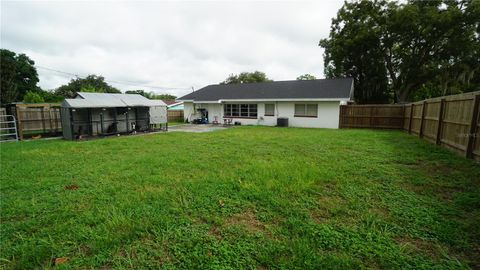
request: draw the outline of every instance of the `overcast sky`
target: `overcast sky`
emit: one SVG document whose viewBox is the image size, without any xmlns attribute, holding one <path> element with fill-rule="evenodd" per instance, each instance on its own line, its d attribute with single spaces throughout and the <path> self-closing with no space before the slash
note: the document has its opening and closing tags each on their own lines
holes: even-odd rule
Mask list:
<svg viewBox="0 0 480 270">
<path fill-rule="evenodd" d="M 45 89 L 53 89 L 68 82 L 72 76 L 39 68 L 44 67 L 80 75 L 93 74 L 102 75 L 108 80 L 135 84 L 131 85 L 110 83 L 124 91 L 130 89 L 141 89 L 180 96 L 191 91 L 190 87 L 199 88 L 222 81 L 230 74 L 257 70 L 264 71 L 272 80 L 291 80 L 302 74 L 309 73 L 323 79 L 323 50 L 318 45 L 319 40 L 328 36 L 331 20 L 342 5 L 342 1 L 286 2 L 101 2 L 11 2 L 1 1 L 1 47 L 20 53 L 25 53 L 35 61 L 40 78 L 40 86 Z M 150 88 L 142 86 L 153 86 L 162 88 Z"/>
</svg>

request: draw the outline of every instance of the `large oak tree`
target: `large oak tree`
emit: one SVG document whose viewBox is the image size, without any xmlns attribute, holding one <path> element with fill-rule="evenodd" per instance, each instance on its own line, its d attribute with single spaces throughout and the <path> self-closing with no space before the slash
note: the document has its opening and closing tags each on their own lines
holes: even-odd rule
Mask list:
<svg viewBox="0 0 480 270">
<path fill-rule="evenodd" d="M 480 86 L 480 37 L 479 33 L 480 11 L 480 1 L 411 1 L 404 3 L 381 1 L 366 1 L 346 2 L 333 20 L 329 38 L 320 40 L 320 44 L 325 50 L 325 76 L 330 77 L 350 76 L 355 79 L 355 98 L 359 103 L 401 102 L 441 95 L 472 91 Z"/>
<path fill-rule="evenodd" d="M 24 54 L 17 54 L 14 52 L 4 49 L 0 49 L 0 74 L 1 80 L 0 103 L 5 104 L 23 100 L 24 95 L 29 91 L 36 91 L 39 80 L 37 71 L 34 65 L 34 61 Z"/>
</svg>

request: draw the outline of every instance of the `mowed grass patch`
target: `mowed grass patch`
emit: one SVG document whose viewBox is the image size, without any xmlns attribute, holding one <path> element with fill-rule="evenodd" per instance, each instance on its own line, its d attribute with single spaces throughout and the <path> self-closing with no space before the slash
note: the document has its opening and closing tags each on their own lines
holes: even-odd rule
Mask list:
<svg viewBox="0 0 480 270">
<path fill-rule="evenodd" d="M 359 268 L 464 269 L 480 267 L 479 245 L 480 233 L 480 168 L 478 164 L 399 131 L 336 130 L 259 127 L 237 127 L 205 134 L 176 132 L 75 142 L 58 140 L 1 144 L 1 191 L 0 264 L 5 269 L 58 268 L 91 268 L 240 269 L 298 268 L 303 269 L 355 269 Z"/>
</svg>

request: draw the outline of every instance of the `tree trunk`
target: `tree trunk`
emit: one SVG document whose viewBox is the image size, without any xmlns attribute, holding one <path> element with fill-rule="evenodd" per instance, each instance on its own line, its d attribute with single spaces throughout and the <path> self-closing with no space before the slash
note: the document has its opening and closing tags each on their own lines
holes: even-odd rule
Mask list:
<svg viewBox="0 0 480 270">
<path fill-rule="evenodd" d="M 408 89 L 403 89 L 399 91 L 398 102 L 403 102 L 401 103 L 407 102 L 409 91 L 406 90 Z"/>
</svg>

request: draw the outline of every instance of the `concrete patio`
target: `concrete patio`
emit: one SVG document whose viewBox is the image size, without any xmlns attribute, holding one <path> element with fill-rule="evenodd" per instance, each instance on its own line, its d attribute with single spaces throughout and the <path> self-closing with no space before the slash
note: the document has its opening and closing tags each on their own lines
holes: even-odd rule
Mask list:
<svg viewBox="0 0 480 270">
<path fill-rule="evenodd" d="M 210 132 L 229 128 L 222 125 L 202 124 L 182 124 L 180 125 L 172 126 L 168 128 L 168 132 L 196 132 L 194 133 Z"/>
</svg>

